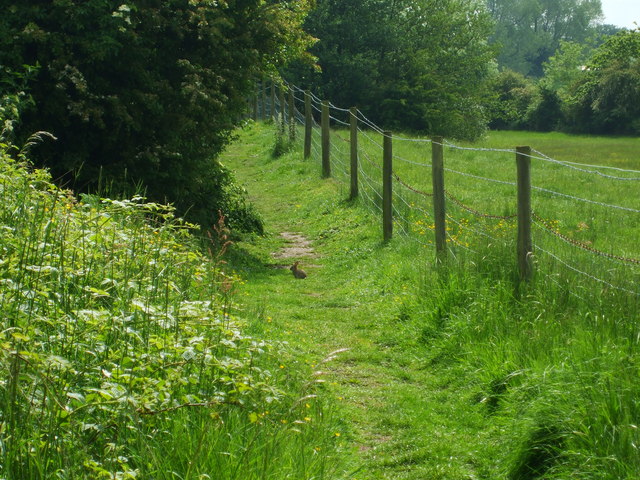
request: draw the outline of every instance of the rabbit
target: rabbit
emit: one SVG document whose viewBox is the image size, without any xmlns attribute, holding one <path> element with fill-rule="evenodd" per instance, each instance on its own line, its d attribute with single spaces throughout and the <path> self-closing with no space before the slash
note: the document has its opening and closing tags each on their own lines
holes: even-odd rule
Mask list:
<svg viewBox="0 0 640 480">
<path fill-rule="evenodd" d="M 303 279 L 307 277 L 307 275 L 303 270 L 298 268 L 298 266 L 299 262 L 297 260 L 290 268 L 295 278 L 299 279 Z"/>
</svg>

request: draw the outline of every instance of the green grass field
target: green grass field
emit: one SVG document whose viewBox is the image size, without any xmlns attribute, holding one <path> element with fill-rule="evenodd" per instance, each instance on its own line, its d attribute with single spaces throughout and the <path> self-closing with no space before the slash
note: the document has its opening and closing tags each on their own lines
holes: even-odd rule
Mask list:
<svg viewBox="0 0 640 480">
<path fill-rule="evenodd" d="M 3 314 L 0 342 L 0 479 L 139 478 L 197 480 L 561 479 L 636 479 L 640 470 L 638 316 L 636 265 L 594 254 L 538 229 L 534 232 L 536 275 L 528 285 L 517 282 L 514 225 L 506 220 L 479 218 L 463 208 L 448 204 L 449 262 L 436 268 L 429 199 L 397 186 L 395 237 L 384 244 L 376 200 L 377 138 L 363 143 L 363 170 L 373 182 L 358 200 L 348 200 L 348 185 L 339 170 L 347 143 L 336 137 L 334 177 L 322 180 L 317 157 L 304 161 L 298 144 L 279 157 L 271 155 L 275 147 L 286 152 L 272 125 L 249 123 L 221 160 L 233 170 L 266 222 L 266 235 L 237 238 L 231 246 L 224 228 L 210 238 L 199 238 L 167 208 L 139 199 L 117 200 L 86 196 L 79 199 L 53 186 L 46 172 L 35 170 L 6 143 L 0 143 L 0 307 Z M 571 198 L 536 193 L 534 208 L 568 238 L 605 251 L 637 258 L 634 182 L 599 177 L 576 186 L 572 176 L 586 173 L 547 163 L 534 165 L 534 184 L 570 194 Z M 507 216 L 513 212 L 513 186 L 485 180 L 513 181 L 514 158 L 503 151 L 499 160 L 448 147 L 445 152 L 447 189 L 464 204 L 478 210 Z M 480 147 L 506 148 L 525 143 L 559 160 L 585 163 L 582 150 L 609 152 L 611 165 L 632 167 L 634 139 L 598 139 L 537 135 L 540 146 L 508 132 L 491 135 Z M 396 142 L 396 172 L 409 183 L 429 191 L 429 174 L 429 144 Z M 297 259 L 309 277 L 296 280 L 287 267 Z M 594 195 L 600 203 L 585 204 L 573 198 Z M 628 210 L 616 210 L 602 203 L 628 205 Z M 541 144 L 554 143 L 556 154 Z"/>
<path fill-rule="evenodd" d="M 348 201 L 348 184 L 339 169 L 349 149 L 342 140 L 331 142 L 335 151 L 334 178 L 321 180 L 318 159 L 303 161 L 299 149 L 275 159 L 264 154 L 274 143 L 270 126 L 250 126 L 224 160 L 235 171 L 264 216 L 269 235 L 237 243 L 232 264 L 246 281 L 241 291 L 256 334 L 284 340 L 299 350 L 300 361 L 322 371 L 328 395 L 334 399 L 342 426 L 339 434 L 347 453 L 341 479 L 436 479 L 635 478 L 640 468 L 638 452 L 638 355 L 637 288 L 627 279 L 616 285 L 634 288 L 634 293 L 614 289 L 541 256 L 537 263 L 538 273 L 530 286 L 516 283 L 514 227 L 506 222 L 480 220 L 450 207 L 461 231 L 450 232 L 463 247 L 451 243 L 451 261 L 448 270 L 436 270 L 429 222 L 407 207 L 405 226 L 411 226 L 413 238 L 398 234 L 389 244 L 383 244 L 378 209 L 365 199 Z M 528 141 L 532 136 L 506 132 L 491 135 L 481 146 L 508 148 L 524 143 L 561 160 L 585 163 L 583 138 L 535 135 L 540 145 Z M 447 188 L 479 210 L 509 215 L 514 207 L 511 195 L 472 183 L 458 182 Z M 505 180 L 516 170 L 510 153 L 499 163 L 464 152 L 444 152 L 447 168 L 473 169 L 474 174 Z M 285 245 L 280 232 L 297 232 L 310 239 L 316 256 L 300 259 L 310 276 L 300 282 L 280 266 L 295 259 L 271 256 Z M 611 281 L 617 280 L 607 261 L 553 239 L 541 239 L 536 239 L 554 255 Z M 429 189 L 430 173 L 414 163 L 429 163 L 430 145 L 395 142 L 394 153 L 409 161 L 395 171 L 419 187 Z M 574 209 L 548 201 L 535 204 L 561 229 L 572 228 L 584 220 L 593 236 L 595 213 L 579 206 Z M 634 225 L 597 227 L 597 247 L 619 246 L 626 255 L 637 255 Z M 616 166 L 633 166 L 635 139 L 590 139 L 589 150 L 609 151 Z M 572 183 L 571 175 L 560 179 L 555 170 L 535 177 L 538 185 L 563 191 Z M 623 190 L 595 192 L 592 185 L 575 189 L 570 195 L 601 194 L 607 202 L 628 201 L 637 206 L 637 197 L 619 198 Z M 345 349 L 328 364 L 320 363 L 329 352 Z M 374 160 L 377 140 L 370 132 L 371 140 L 369 158 Z M 619 141 L 628 145 L 617 155 L 610 151 Z M 369 164 L 367 172 L 373 179 L 377 168 Z M 491 233 L 491 240 L 473 230 Z M 368 193 L 376 204 L 374 188 Z"/>
</svg>

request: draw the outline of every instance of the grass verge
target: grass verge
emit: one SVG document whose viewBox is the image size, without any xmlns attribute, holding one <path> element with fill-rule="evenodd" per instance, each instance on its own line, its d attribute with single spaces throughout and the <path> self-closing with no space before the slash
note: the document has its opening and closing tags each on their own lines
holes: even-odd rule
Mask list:
<svg viewBox="0 0 640 480">
<path fill-rule="evenodd" d="M 227 273 L 220 257 L 227 244 L 227 234 L 222 225 L 204 248 L 191 226 L 174 217 L 172 209 L 139 199 L 117 200 L 86 196 L 80 200 L 53 185 L 46 171 L 34 170 L 13 145 L 0 142 L 0 443 L 0 478 L 12 479 L 214 479 L 219 480 L 333 478 L 337 450 L 331 408 L 317 394 L 315 379 L 305 369 L 283 368 L 291 354 L 286 344 L 247 334 L 246 320 L 231 313 L 232 289 L 238 279 Z"/>
<path fill-rule="evenodd" d="M 447 269 L 435 270 L 432 250 L 402 237 L 383 245 L 379 221 L 357 202 L 346 201 L 348 185 L 332 179 L 320 180 L 320 165 L 302 159 L 298 150 L 273 158 L 273 129 L 260 124 L 247 129 L 225 159 L 247 188 L 267 224 L 267 236 L 237 243 L 231 264 L 246 281 L 240 291 L 246 314 L 255 319 L 250 328 L 253 333 L 287 342 L 298 354 L 290 360 L 314 371 L 336 403 L 341 424 L 335 433 L 345 455 L 345 469 L 337 478 L 372 479 L 438 479 L 633 478 L 639 470 L 638 399 L 638 311 L 632 299 L 543 267 L 532 284 L 524 288 L 517 284 L 510 243 L 481 246 L 473 254 L 460 252 Z M 287 245 L 282 232 L 300 233 L 312 242 L 315 256 L 274 258 Z M 298 281 L 282 266 L 301 259 L 309 277 Z"/>
</svg>

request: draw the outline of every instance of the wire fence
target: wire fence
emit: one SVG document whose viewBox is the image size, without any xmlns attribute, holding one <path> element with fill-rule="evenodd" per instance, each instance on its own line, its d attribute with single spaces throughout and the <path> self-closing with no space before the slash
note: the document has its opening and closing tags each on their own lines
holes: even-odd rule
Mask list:
<svg viewBox="0 0 640 480">
<path fill-rule="evenodd" d="M 531 205 L 532 243 L 530 256 L 538 273 L 563 272 L 599 286 L 604 291 L 640 296 L 640 254 L 637 238 L 640 227 L 640 171 L 559 160 L 531 148 L 525 155 L 531 163 Z M 435 247 L 436 220 L 434 211 L 433 144 L 443 149 L 446 205 L 446 249 L 455 257 L 462 251 L 481 256 L 478 262 L 496 258 L 515 263 L 514 245 L 518 240 L 518 183 L 514 159 L 519 153 L 514 149 L 469 147 L 442 140 L 394 136 L 391 177 L 393 197 L 392 214 L 394 233 L 427 247 Z M 258 94 L 254 114 L 259 117 L 276 119 L 281 125 L 290 124 L 291 139 L 302 144 L 308 142 L 309 157 L 318 163 L 329 162 L 330 176 L 347 185 L 352 184 L 356 175 L 358 199 L 378 216 L 384 209 L 383 161 L 385 132 L 358 109 L 340 108 L 294 85 L 285 84 L 279 89 L 264 85 Z M 321 119 L 325 109 L 329 114 L 330 134 L 323 132 Z M 357 139 L 357 158 L 354 169 L 351 145 Z M 323 135 L 329 135 L 329 141 L 323 147 Z M 302 132 L 308 124 L 309 138 Z M 285 90 L 288 95 L 288 102 L 282 94 Z"/>
</svg>

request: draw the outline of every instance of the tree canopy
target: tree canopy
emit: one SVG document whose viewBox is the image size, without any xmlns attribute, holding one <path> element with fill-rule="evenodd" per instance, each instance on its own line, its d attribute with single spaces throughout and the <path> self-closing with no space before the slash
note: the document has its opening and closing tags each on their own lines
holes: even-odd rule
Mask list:
<svg viewBox="0 0 640 480">
<path fill-rule="evenodd" d="M 340 105 L 361 107 L 375 121 L 382 123 L 387 128 L 401 128 L 460 137 L 473 137 L 481 133 L 486 125 L 484 113 L 480 107 L 494 52 L 486 41 L 491 31 L 491 21 L 484 5 L 476 0 L 393 0 L 356 0 L 348 2 L 337 0 L 318 0 L 316 9 L 310 13 L 306 25 L 309 32 L 320 40 L 311 51 L 317 56 L 321 72 L 300 69 L 288 73 L 295 81 L 312 87 L 321 95 Z"/>
<path fill-rule="evenodd" d="M 498 62 L 501 67 L 508 68 L 529 76 L 538 77 L 543 76 L 543 65 L 558 49 L 563 41 L 582 43 L 599 31 L 597 23 L 602 19 L 601 0 L 487 0 L 487 6 L 496 23 L 496 28 L 491 41 L 500 47 Z"/>
<path fill-rule="evenodd" d="M 173 202 L 181 213 L 202 224 L 211 223 L 220 208 L 234 219 L 234 209 L 241 216 L 244 203 L 234 192 L 230 173 L 214 159 L 228 142 L 246 107 L 246 97 L 251 91 L 256 79 L 303 55 L 313 40 L 300 27 L 311 5 L 309 1 L 263 0 L 117 0 L 3 0 L 3 14 L 0 20 L 0 84 L 4 95 L 17 84 L 7 72 L 22 72 L 24 65 L 36 66 L 37 71 L 27 86 L 34 104 L 24 112 L 15 136 L 24 139 L 34 131 L 45 130 L 55 135 L 58 141 L 46 143 L 35 152 L 39 160 L 51 168 L 54 176 L 65 178 L 79 189 L 95 188 L 100 178 L 119 189 L 138 183 L 152 200 Z"/>
<path fill-rule="evenodd" d="M 585 67 L 583 73 L 573 86 L 568 108 L 571 116 L 571 125 L 573 129 L 590 133 L 625 134 L 640 135 L 640 29 L 633 31 L 623 31 L 611 37 L 597 49 Z"/>
</svg>

